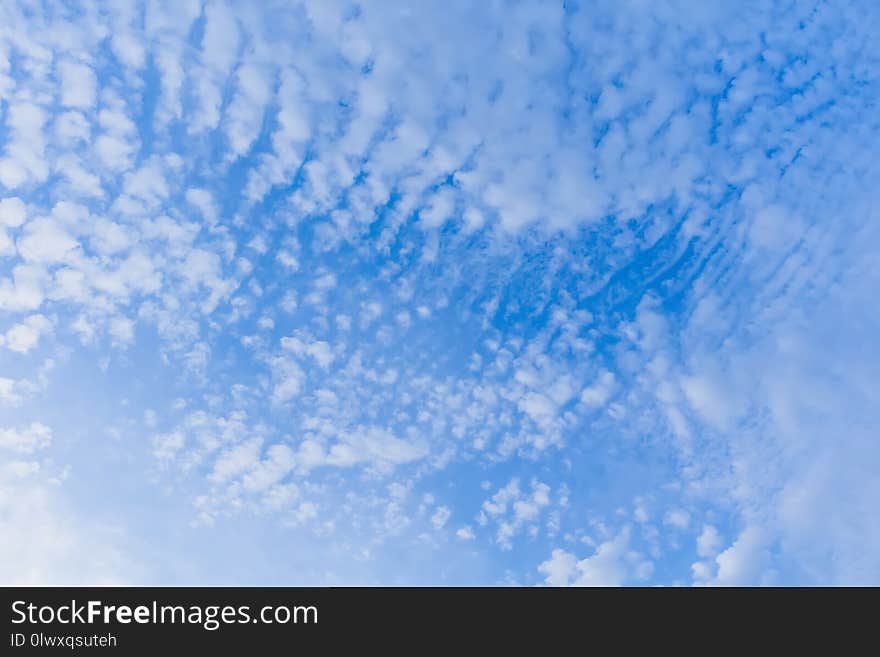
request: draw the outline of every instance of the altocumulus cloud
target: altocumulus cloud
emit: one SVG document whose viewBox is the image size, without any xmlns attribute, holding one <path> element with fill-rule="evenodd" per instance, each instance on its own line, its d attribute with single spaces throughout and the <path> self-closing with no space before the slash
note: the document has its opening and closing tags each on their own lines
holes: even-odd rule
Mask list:
<svg viewBox="0 0 880 657">
<path fill-rule="evenodd" d="M 0 519 L 4 536 L 0 578 L 12 582 L 690 584 L 880 583 L 880 448 L 875 437 L 880 424 L 877 179 L 880 12 L 874 3 L 510 2 L 149 2 L 4 2 L 0 10 Z"/>
</svg>

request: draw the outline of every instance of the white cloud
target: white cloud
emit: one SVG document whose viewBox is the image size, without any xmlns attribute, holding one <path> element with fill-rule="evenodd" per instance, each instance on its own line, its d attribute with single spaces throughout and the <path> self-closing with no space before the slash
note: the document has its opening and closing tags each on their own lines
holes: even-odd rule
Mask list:
<svg viewBox="0 0 880 657">
<path fill-rule="evenodd" d="M 212 2 L 205 5 L 205 27 L 202 40 L 202 59 L 206 70 L 195 78 L 195 92 L 198 99 L 197 107 L 187 126 L 188 130 L 193 133 L 214 129 L 219 125 L 223 100 L 223 86 L 236 59 L 240 39 L 238 27 L 234 16 L 226 2 Z"/>
<path fill-rule="evenodd" d="M 272 400 L 276 403 L 282 403 L 287 401 L 298 395 L 302 388 L 305 378 L 305 374 L 299 366 L 295 363 L 291 362 L 289 358 L 281 357 L 275 357 L 271 362 L 273 373 L 274 385 L 272 393 Z"/>
<path fill-rule="evenodd" d="M 16 265 L 12 271 L 12 277 L 0 279 L 0 308 L 12 311 L 28 311 L 37 309 L 43 303 L 45 285 L 47 277 L 44 269 L 30 265 Z"/>
<path fill-rule="evenodd" d="M 18 429 L 12 428 L 0 429 L 0 448 L 23 454 L 31 454 L 49 446 L 52 439 L 52 432 L 49 427 L 39 422 L 33 422 L 29 425 Z"/>
<path fill-rule="evenodd" d="M 53 474 L 35 462 L 7 460 L 0 464 L 0 534 L 5 538 L 0 543 L 0 582 L 6 586 L 82 585 L 117 585 L 143 580 L 143 571 L 135 566 L 128 554 L 119 528 L 106 525 L 78 512 L 65 497 Z"/>
<path fill-rule="evenodd" d="M 518 404 L 519 408 L 528 415 L 535 421 L 539 423 L 543 423 L 554 418 L 557 412 L 557 407 L 549 398 L 542 394 L 534 392 L 530 392 L 525 394 Z"/>
<path fill-rule="evenodd" d="M 0 200 L 0 225 L 12 228 L 20 227 L 25 221 L 27 214 L 26 205 L 19 197 L 7 197 Z"/>
<path fill-rule="evenodd" d="M 532 480 L 529 493 L 522 491 L 519 480 L 515 478 L 482 503 L 479 521 L 484 525 L 490 517 L 495 520 L 498 526 L 496 540 L 503 549 L 512 548 L 512 539 L 526 527 L 530 527 L 530 532 L 534 535 L 537 531 L 537 523 L 543 510 L 550 505 L 550 487 L 542 482 Z"/>
<path fill-rule="evenodd" d="M 54 120 L 54 130 L 56 138 L 60 144 L 66 147 L 76 146 L 80 142 L 89 143 L 91 135 L 91 125 L 82 113 L 74 111 L 69 111 L 58 115 Z"/>
<path fill-rule="evenodd" d="M 713 557 L 717 555 L 720 549 L 722 539 L 719 533 L 715 527 L 707 524 L 703 528 L 697 539 L 697 554 L 702 557 Z"/>
<path fill-rule="evenodd" d="M 185 443 L 185 437 L 183 433 L 179 431 L 175 431 L 170 433 L 157 435 L 153 439 L 153 454 L 161 464 L 165 464 L 172 460 L 183 447 Z"/>
<path fill-rule="evenodd" d="M 578 559 L 574 554 L 561 549 L 554 549 L 551 554 L 551 558 L 539 565 L 538 570 L 546 576 L 545 582 L 551 586 L 569 586 L 577 571 Z"/>
<path fill-rule="evenodd" d="M 271 96 L 271 80 L 269 71 L 264 67 L 253 64 L 244 64 L 238 68 L 235 78 L 237 85 L 236 92 L 228 107 L 225 127 L 231 155 L 236 156 L 245 155 L 257 137 L 262 126 L 263 116 Z"/>
<path fill-rule="evenodd" d="M 16 380 L 5 377 L 0 377 L 0 402 L 9 405 L 16 405 L 21 402 L 22 398 L 16 389 L 18 387 L 18 383 Z"/>
<path fill-rule="evenodd" d="M 135 323 L 131 319 L 124 317 L 114 317 L 109 321 L 108 328 L 108 332 L 113 339 L 118 343 L 124 344 L 128 344 L 132 342 L 134 337 L 134 329 Z"/>
<path fill-rule="evenodd" d="M 6 117 L 7 130 L 5 156 L 0 159 L 0 182 L 9 189 L 14 189 L 31 182 L 42 182 L 48 177 L 49 167 L 45 157 L 45 146 L 46 142 L 43 132 L 43 128 L 47 120 L 47 116 L 43 108 L 30 102 L 16 102 L 9 105 Z"/>
<path fill-rule="evenodd" d="M 539 565 L 538 570 L 545 575 L 547 583 L 554 586 L 618 586 L 650 576 L 652 570 L 651 563 L 630 548 L 630 529 L 624 528 L 612 538 L 599 544 L 592 556 L 579 560 L 573 554 L 557 548 L 552 553 L 551 558 Z"/>
<path fill-rule="evenodd" d="M 439 506 L 431 517 L 431 522 L 434 528 L 438 530 L 442 529 L 445 526 L 452 514 L 450 509 L 446 506 Z"/>
<path fill-rule="evenodd" d="M 215 482 L 224 482 L 244 473 L 252 471 L 259 461 L 263 441 L 257 437 L 229 448 L 221 452 L 214 464 L 213 470 L 209 478 Z"/>
<path fill-rule="evenodd" d="M 605 405 L 609 400 L 614 392 L 616 383 L 614 374 L 607 370 L 603 370 L 599 374 L 594 382 L 583 390 L 580 397 L 581 402 L 590 407 L 600 407 Z"/>
<path fill-rule="evenodd" d="M 680 509 L 671 509 L 664 515 L 663 524 L 683 530 L 687 528 L 690 522 L 690 515 L 686 510 Z"/>
<path fill-rule="evenodd" d="M 46 264 L 61 263 L 71 258 L 79 247 L 77 240 L 56 220 L 46 217 L 41 217 L 30 222 L 25 226 L 22 238 L 17 243 L 19 253 L 25 261 Z"/>
<path fill-rule="evenodd" d="M 474 540 L 475 536 L 473 529 L 469 526 L 463 526 L 456 531 L 456 535 L 460 540 L 467 541 Z"/>
<path fill-rule="evenodd" d="M 325 369 L 336 359 L 331 346 L 328 342 L 319 340 L 313 341 L 305 341 L 295 337 L 285 337 L 281 339 L 281 345 L 284 350 L 288 351 L 297 356 L 308 356 L 314 359 L 319 366 Z"/>
<path fill-rule="evenodd" d="M 327 456 L 327 464 L 342 467 L 348 467 L 365 462 L 382 471 L 387 471 L 395 466 L 424 458 L 429 450 L 422 440 L 406 441 L 379 427 L 358 427 L 342 435 L 340 441 L 330 446 Z"/>
<path fill-rule="evenodd" d="M 243 483 L 246 490 L 253 491 L 262 491 L 282 480 L 295 466 L 295 458 L 293 450 L 288 445 L 276 444 L 270 446 L 266 451 L 266 458 L 262 459 L 257 465 L 244 476 Z"/>
<path fill-rule="evenodd" d="M 217 208 L 212 194 L 208 191 L 203 189 L 192 188 L 186 191 L 186 198 L 187 202 L 198 208 L 205 221 L 209 224 L 214 224 L 217 220 Z"/>
<path fill-rule="evenodd" d="M 61 103 L 67 106 L 86 109 L 94 107 L 97 91 L 97 83 L 95 75 L 90 66 L 66 60 L 58 63 L 58 71 L 61 81 Z"/>
<path fill-rule="evenodd" d="M 49 333 L 52 329 L 52 323 L 44 316 L 40 314 L 28 316 L 23 322 L 12 327 L 0 338 L 0 344 L 13 351 L 25 354 L 37 345 L 41 336 Z"/>
<path fill-rule="evenodd" d="M 770 564 L 768 547 L 766 537 L 762 531 L 756 527 L 749 527 L 742 532 L 732 545 L 715 557 L 715 563 L 717 567 L 716 574 L 705 582 L 717 586 L 733 586 L 752 585 L 772 583 L 773 573 L 767 569 Z M 705 572 L 695 568 L 695 575 L 701 575 Z"/>
</svg>

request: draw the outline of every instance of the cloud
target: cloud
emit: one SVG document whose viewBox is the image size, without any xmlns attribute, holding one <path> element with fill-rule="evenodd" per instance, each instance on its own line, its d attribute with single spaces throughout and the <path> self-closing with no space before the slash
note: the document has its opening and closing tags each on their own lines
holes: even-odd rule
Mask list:
<svg viewBox="0 0 880 657">
<path fill-rule="evenodd" d="M 702 530 L 697 539 L 697 554 L 702 557 L 712 557 L 718 554 L 721 544 L 721 537 L 716 528 L 711 525 L 704 525 Z"/>
<path fill-rule="evenodd" d="M 66 228 L 52 218 L 42 217 L 28 223 L 24 230 L 23 236 L 19 241 L 17 245 L 19 253 L 24 261 L 42 264 L 55 264 L 64 262 L 73 257 L 79 245 Z"/>
<path fill-rule="evenodd" d="M 619 586 L 629 582 L 642 580 L 651 575 L 652 563 L 630 548 L 630 528 L 623 528 L 612 538 L 598 545 L 594 553 L 590 556 L 580 560 L 573 554 L 561 549 L 554 549 L 549 560 L 540 564 L 538 569 L 545 577 L 546 583 L 552 586 Z"/>
<path fill-rule="evenodd" d="M 29 425 L 18 429 L 12 428 L 0 429 L 0 448 L 6 449 L 16 453 L 25 454 L 30 454 L 46 448 L 51 444 L 52 432 L 49 427 L 39 422 L 33 422 Z"/>
<path fill-rule="evenodd" d="M 613 393 L 615 385 L 615 378 L 613 373 L 604 369 L 599 375 L 594 383 L 582 390 L 580 397 L 581 402 L 590 407 L 600 407 L 607 403 Z"/>
<path fill-rule="evenodd" d="M 679 529 L 686 529 L 690 522 L 690 514 L 686 511 L 682 509 L 673 509 L 666 513 L 663 520 L 664 524 Z"/>
<path fill-rule="evenodd" d="M 40 314 L 35 314 L 27 317 L 23 322 L 8 329 L 4 335 L 0 336 L 0 344 L 10 350 L 23 354 L 27 353 L 36 346 L 41 336 L 51 332 L 52 324 L 47 317 Z"/>
<path fill-rule="evenodd" d="M 550 488 L 547 484 L 537 481 L 531 481 L 531 492 L 522 492 L 519 480 L 514 477 L 491 497 L 483 502 L 479 518 L 480 524 L 485 524 L 490 518 L 498 524 L 496 542 L 506 549 L 512 548 L 512 539 L 526 526 L 530 526 L 533 534 L 537 533 L 537 523 L 543 510 L 550 505 Z"/>
<path fill-rule="evenodd" d="M 446 524 L 451 516 L 451 511 L 447 506 L 442 506 L 437 508 L 437 509 L 431 518 L 431 522 L 435 529 L 442 529 Z"/>
<path fill-rule="evenodd" d="M 327 455 L 326 464 L 347 468 L 361 462 L 366 462 L 382 470 L 401 464 L 420 459 L 427 455 L 427 446 L 420 441 L 411 442 L 401 439 L 378 427 L 357 427 L 352 432 L 344 434 L 339 441 L 330 445 Z"/>
<path fill-rule="evenodd" d="M 25 101 L 9 104 L 6 117 L 7 137 L 4 157 L 0 159 L 0 182 L 9 189 L 15 189 L 31 182 L 43 182 L 48 176 L 48 164 L 44 158 L 46 141 L 43 132 L 43 128 L 47 120 L 46 112 L 38 105 Z"/>
<path fill-rule="evenodd" d="M 0 547 L 0 582 L 8 586 L 38 586 L 50 582 L 60 585 L 120 585 L 132 581 L 140 570 L 129 556 L 117 529 L 78 514 L 51 475 L 37 462 L 6 459 L 0 467 L 0 530 L 5 538 Z"/>
<path fill-rule="evenodd" d="M 8 197 L 0 200 L 0 224 L 10 228 L 17 228 L 23 224 L 27 215 L 27 211 L 25 203 L 19 197 Z"/>
<path fill-rule="evenodd" d="M 321 367 L 325 369 L 332 363 L 335 357 L 331 346 L 328 342 L 319 340 L 316 341 L 306 342 L 296 337 L 286 337 L 281 339 L 281 348 L 297 356 L 310 356 Z"/>
<path fill-rule="evenodd" d="M 767 570 L 770 560 L 766 538 L 761 530 L 755 527 L 749 527 L 742 532 L 733 544 L 715 557 L 714 564 L 716 568 L 714 576 L 704 577 L 712 571 L 698 567 L 694 569 L 697 581 L 718 586 L 767 584 L 773 582 L 773 573 Z"/>
<path fill-rule="evenodd" d="M 80 63 L 69 61 L 63 61 L 58 64 L 58 74 L 61 80 L 61 94 L 60 98 L 62 105 L 84 109 L 88 109 L 94 106 L 96 97 L 97 83 L 95 75 L 90 67 Z"/>
</svg>

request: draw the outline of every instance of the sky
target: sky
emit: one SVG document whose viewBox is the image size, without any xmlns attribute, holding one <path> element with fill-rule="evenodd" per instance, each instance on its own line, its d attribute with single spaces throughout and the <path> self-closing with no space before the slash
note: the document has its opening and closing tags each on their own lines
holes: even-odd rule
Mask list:
<svg viewBox="0 0 880 657">
<path fill-rule="evenodd" d="M 880 5 L 874 2 L 515 1 L 335 2 L 184 0 L 0 2 L 0 584 L 357 585 L 880 585 L 880 158 Z"/>
</svg>

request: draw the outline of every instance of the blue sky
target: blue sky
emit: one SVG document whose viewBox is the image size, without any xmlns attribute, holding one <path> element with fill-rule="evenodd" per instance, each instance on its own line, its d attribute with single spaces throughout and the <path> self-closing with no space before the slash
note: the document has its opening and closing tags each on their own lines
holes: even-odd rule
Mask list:
<svg viewBox="0 0 880 657">
<path fill-rule="evenodd" d="M 880 583 L 880 414 L 878 158 L 878 6 L 871 2 L 243 2 L 3 2 L 0 9 L 0 579 L 3 583 L 644 585 Z"/>
</svg>

